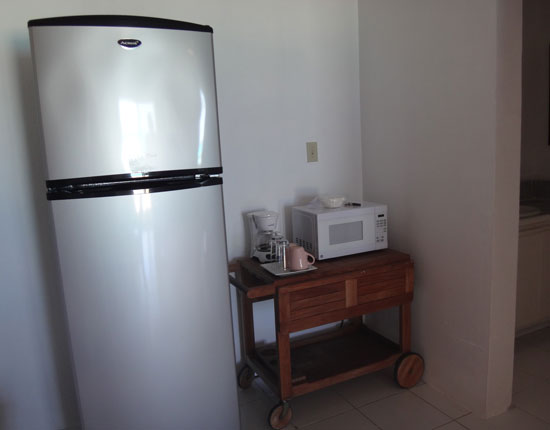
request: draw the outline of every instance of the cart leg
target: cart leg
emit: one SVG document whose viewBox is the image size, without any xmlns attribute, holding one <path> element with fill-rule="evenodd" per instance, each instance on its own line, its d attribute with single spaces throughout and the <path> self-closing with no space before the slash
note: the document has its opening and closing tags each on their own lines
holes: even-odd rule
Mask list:
<svg viewBox="0 0 550 430">
<path fill-rule="evenodd" d="M 279 333 L 277 335 L 277 341 L 279 365 L 279 375 L 280 393 L 281 399 L 286 399 L 292 396 L 291 364 L 291 355 L 289 333 Z"/>
<path fill-rule="evenodd" d="M 291 363 L 291 357 L 290 336 L 287 328 L 282 322 L 288 322 L 290 319 L 290 309 L 289 294 L 282 294 L 278 293 L 274 302 L 276 319 L 276 335 L 278 354 L 280 399 L 284 401 L 292 396 Z"/>
<path fill-rule="evenodd" d="M 400 305 L 400 346 L 403 353 L 411 351 L 411 303 L 406 304 Z"/>
<path fill-rule="evenodd" d="M 246 294 L 240 291 L 238 291 L 241 307 L 240 305 L 242 328 L 242 335 L 244 351 L 246 356 L 250 356 L 254 352 L 255 348 L 255 335 L 254 330 L 253 307 L 252 301 L 246 297 Z"/>
</svg>

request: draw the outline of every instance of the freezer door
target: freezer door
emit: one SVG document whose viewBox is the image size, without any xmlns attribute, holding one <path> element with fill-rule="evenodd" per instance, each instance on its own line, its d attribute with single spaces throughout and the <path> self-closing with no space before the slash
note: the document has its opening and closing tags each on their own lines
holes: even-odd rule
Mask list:
<svg viewBox="0 0 550 430">
<path fill-rule="evenodd" d="M 52 202 L 62 277 L 82 415 L 85 430 L 126 429 L 139 430 L 214 429 L 239 429 L 239 421 L 232 328 L 230 309 L 221 185 L 159 193 L 58 201 Z"/>
<path fill-rule="evenodd" d="M 48 168 L 48 180 L 78 177 L 215 167 L 221 166 L 220 157 L 212 40 L 212 33 L 207 32 L 151 28 L 62 25 L 30 27 L 30 33 L 39 94 Z"/>
</svg>

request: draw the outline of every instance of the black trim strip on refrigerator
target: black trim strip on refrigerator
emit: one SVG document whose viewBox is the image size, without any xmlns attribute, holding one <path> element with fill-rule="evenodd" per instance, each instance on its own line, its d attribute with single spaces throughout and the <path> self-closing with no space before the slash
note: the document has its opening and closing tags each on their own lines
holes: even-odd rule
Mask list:
<svg viewBox="0 0 550 430">
<path fill-rule="evenodd" d="M 155 179 L 163 179 L 180 178 L 193 179 L 198 175 L 216 175 L 224 173 L 222 167 L 214 167 L 210 168 L 204 168 L 190 169 L 157 171 L 142 173 L 94 176 L 73 178 L 69 179 L 47 180 L 46 185 L 48 189 L 91 184 L 100 184 L 120 182 L 135 182 L 136 180 Z"/>
<path fill-rule="evenodd" d="M 151 179 L 138 179 L 131 181 L 101 183 L 83 184 L 57 188 L 49 188 L 47 192 L 47 200 L 61 200 L 90 198 L 146 194 L 219 185 L 223 184 L 222 177 L 211 177 L 204 175 L 201 177 L 193 179 L 177 177 L 173 178 Z"/>
<path fill-rule="evenodd" d="M 121 15 L 80 15 L 76 16 L 69 16 L 35 19 L 28 21 L 28 27 L 51 26 L 90 26 L 113 27 L 130 27 L 149 28 L 166 29 L 183 30 L 213 33 L 212 27 L 193 23 L 168 19 L 139 16 Z"/>
</svg>

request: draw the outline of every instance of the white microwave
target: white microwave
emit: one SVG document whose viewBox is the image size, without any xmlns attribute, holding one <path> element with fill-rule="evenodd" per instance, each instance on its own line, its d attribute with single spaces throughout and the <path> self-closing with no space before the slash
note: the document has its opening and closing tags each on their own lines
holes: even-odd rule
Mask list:
<svg viewBox="0 0 550 430">
<path fill-rule="evenodd" d="M 316 259 L 321 260 L 359 253 L 387 248 L 387 205 L 370 202 L 350 203 L 338 208 L 327 208 L 310 205 L 292 207 L 292 219 L 293 241 L 315 256 Z"/>
</svg>

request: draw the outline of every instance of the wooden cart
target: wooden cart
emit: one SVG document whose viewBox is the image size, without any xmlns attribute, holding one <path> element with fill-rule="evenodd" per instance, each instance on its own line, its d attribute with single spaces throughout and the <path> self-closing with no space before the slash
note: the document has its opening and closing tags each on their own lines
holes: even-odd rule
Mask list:
<svg viewBox="0 0 550 430">
<path fill-rule="evenodd" d="M 300 395 L 394 365 L 396 382 L 403 387 L 412 387 L 420 380 L 424 369 L 424 362 L 421 356 L 411 352 L 411 302 L 413 298 L 413 263 L 409 255 L 390 249 L 315 262 L 316 270 L 289 276 L 277 277 L 264 270 L 257 261 L 248 258 L 240 259 L 230 267 L 230 283 L 237 288 L 240 303 L 241 335 L 245 364 L 238 376 L 240 388 L 249 388 L 255 373 L 282 399 L 270 412 L 268 420 L 273 429 L 281 429 L 290 422 L 292 415 L 288 400 Z M 276 326 L 276 344 L 256 346 L 254 333 L 253 302 L 274 299 Z M 370 329 L 363 323 L 362 315 L 399 305 L 400 340 L 398 345 Z M 289 334 L 342 320 L 340 328 L 291 340 Z"/>
</svg>

